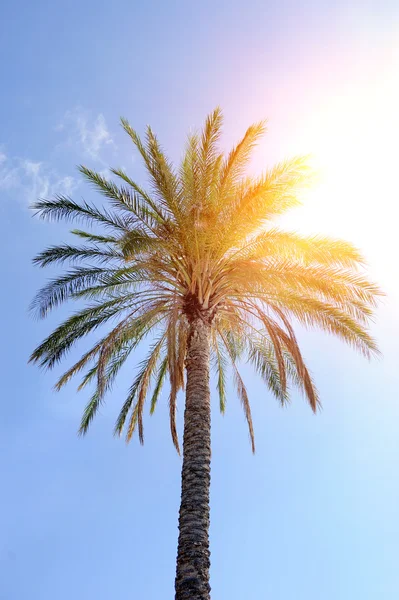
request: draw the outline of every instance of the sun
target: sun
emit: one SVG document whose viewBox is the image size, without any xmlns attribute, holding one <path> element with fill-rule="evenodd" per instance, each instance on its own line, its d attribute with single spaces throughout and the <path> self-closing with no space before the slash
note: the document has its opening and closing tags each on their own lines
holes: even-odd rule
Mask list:
<svg viewBox="0 0 399 600">
<path fill-rule="evenodd" d="M 392 240 L 397 238 L 397 219 L 399 215 L 399 52 L 398 57 L 380 73 L 378 79 L 367 85 L 338 92 L 304 123 L 301 133 L 295 143 L 295 152 L 302 153 L 311 152 L 310 163 L 316 174 L 315 184 L 306 192 L 304 205 L 284 220 L 284 225 L 307 232 L 319 232 L 348 239 L 358 245 L 370 260 L 387 266 L 387 255 L 392 255 Z"/>
</svg>

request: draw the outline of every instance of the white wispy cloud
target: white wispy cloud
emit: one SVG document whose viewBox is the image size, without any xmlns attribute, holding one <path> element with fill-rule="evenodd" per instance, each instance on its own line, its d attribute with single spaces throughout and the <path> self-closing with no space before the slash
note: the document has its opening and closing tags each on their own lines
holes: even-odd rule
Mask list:
<svg viewBox="0 0 399 600">
<path fill-rule="evenodd" d="M 10 189 L 15 186 L 18 182 L 18 169 L 14 166 L 10 165 L 7 160 L 7 156 L 0 148 L 0 190 L 6 190 Z"/>
<path fill-rule="evenodd" d="M 39 198 L 50 197 L 57 193 L 68 195 L 72 193 L 77 186 L 75 178 L 68 176 L 62 176 L 44 162 L 37 162 L 29 159 L 13 158 L 9 158 L 3 149 L 0 148 L 0 190 L 11 192 L 15 196 L 26 202 L 30 203 Z"/>
<path fill-rule="evenodd" d="M 56 128 L 56 131 L 65 132 L 67 136 L 65 143 L 61 143 L 60 146 L 67 144 L 71 147 L 75 147 L 78 151 L 94 160 L 104 164 L 101 154 L 107 149 L 115 149 L 116 145 L 109 131 L 103 114 L 101 113 L 94 117 L 90 112 L 80 107 L 77 107 L 72 110 L 67 111 Z"/>
<path fill-rule="evenodd" d="M 31 203 L 39 198 L 51 197 L 55 194 L 70 195 L 79 185 L 78 180 L 73 177 L 62 175 L 46 161 L 37 161 L 30 158 L 9 156 L 6 147 L 0 144 L 0 190 L 15 198 Z M 109 175 L 108 169 L 105 171 L 106 162 L 103 157 L 107 150 L 116 151 L 116 145 L 109 131 L 104 117 L 101 113 L 95 116 L 80 106 L 66 112 L 60 123 L 56 127 L 64 139 L 54 150 L 72 149 L 74 154 L 75 162 L 79 162 L 81 158 L 88 157 L 97 162 L 102 169 Z"/>
</svg>

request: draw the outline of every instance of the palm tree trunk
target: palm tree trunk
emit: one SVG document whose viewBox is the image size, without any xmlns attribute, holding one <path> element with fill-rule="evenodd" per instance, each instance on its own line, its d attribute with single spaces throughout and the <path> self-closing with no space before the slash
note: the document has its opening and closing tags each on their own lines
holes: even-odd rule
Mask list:
<svg viewBox="0 0 399 600">
<path fill-rule="evenodd" d="M 210 513 L 209 504 L 211 448 L 210 431 L 210 399 L 209 376 L 210 344 L 210 326 L 201 319 L 197 318 L 192 322 L 188 342 L 186 366 L 187 372 L 186 402 L 184 420 L 184 430 L 181 501 L 179 517 L 179 532 L 176 579 L 175 584 L 175 600 L 210 600 L 209 569 L 210 565 L 209 534 Z"/>
</svg>

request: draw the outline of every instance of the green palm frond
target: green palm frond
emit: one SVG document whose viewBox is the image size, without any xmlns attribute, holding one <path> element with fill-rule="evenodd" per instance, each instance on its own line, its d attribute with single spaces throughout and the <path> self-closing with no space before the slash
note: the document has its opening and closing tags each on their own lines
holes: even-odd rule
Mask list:
<svg viewBox="0 0 399 600">
<path fill-rule="evenodd" d="M 306 395 L 313 412 L 316 412 L 319 405 L 319 400 L 317 391 L 313 384 L 312 379 L 303 359 L 294 331 L 291 324 L 282 311 L 279 311 L 279 315 L 287 331 L 287 334 L 282 328 L 276 327 L 277 332 L 279 336 L 284 343 L 287 350 L 292 357 L 296 366 L 296 370 L 301 381 Z"/>
<path fill-rule="evenodd" d="M 99 243 L 113 244 L 118 245 L 120 239 L 114 236 L 96 235 L 90 232 L 88 232 L 78 229 L 74 229 L 70 231 L 73 234 L 90 242 Z"/>
<path fill-rule="evenodd" d="M 111 172 L 130 186 L 144 201 L 150 208 L 158 217 L 157 220 L 163 223 L 166 223 L 168 219 L 168 215 L 164 213 L 164 212 L 150 196 L 145 190 L 129 177 L 127 173 L 123 169 L 119 169 L 111 168 Z"/>
<path fill-rule="evenodd" d="M 160 365 L 158 370 L 157 377 L 152 396 L 151 403 L 150 414 L 154 414 L 159 397 L 162 387 L 164 383 L 167 372 L 168 361 L 166 356 L 162 361 L 161 365 Z"/>
<path fill-rule="evenodd" d="M 121 435 L 127 418 L 131 410 L 131 415 L 127 429 L 126 438 L 127 443 L 131 438 L 138 423 L 140 444 L 144 442 L 143 425 L 142 419 L 144 404 L 147 394 L 152 374 L 155 371 L 165 338 L 164 333 L 151 348 L 148 357 L 141 363 L 139 371 L 134 382 L 129 391 L 128 396 L 120 412 L 114 428 L 115 435 Z"/>
<path fill-rule="evenodd" d="M 81 165 L 78 169 L 92 185 L 101 193 L 110 200 L 114 209 L 128 214 L 128 222 L 134 224 L 138 222 L 144 227 L 151 231 L 156 227 L 157 223 L 162 222 L 157 214 L 149 207 L 145 197 L 133 190 L 118 187 L 114 182 L 108 180 L 98 173 Z"/>
<path fill-rule="evenodd" d="M 156 137 L 149 126 L 147 129 L 147 148 L 143 143 L 140 137 L 126 119 L 122 118 L 121 123 L 125 131 L 128 133 L 139 152 L 144 162 L 151 180 L 155 193 L 160 204 L 163 209 L 171 213 L 176 218 L 178 210 L 177 196 L 178 188 L 177 180 L 170 163 L 163 153 Z"/>
<path fill-rule="evenodd" d="M 178 194 L 178 180 L 174 172 L 173 165 L 166 157 L 160 145 L 156 136 L 149 125 L 146 132 L 147 146 L 147 151 L 150 161 L 150 171 L 154 186 L 160 198 L 160 203 L 166 203 L 166 207 L 177 221 L 181 215 Z"/>
<path fill-rule="evenodd" d="M 75 299 L 80 298 L 100 300 L 110 298 L 114 299 L 122 294 L 130 293 L 135 289 L 135 297 L 143 300 L 151 297 L 159 297 L 159 293 L 154 295 L 150 290 L 138 289 L 139 285 L 149 280 L 149 273 L 145 271 L 140 264 L 136 261 L 135 265 L 117 269 L 110 269 L 104 270 L 97 280 L 93 282 L 95 285 L 82 286 L 81 288 L 71 292 L 71 298 Z"/>
<path fill-rule="evenodd" d="M 191 134 L 188 138 L 184 155 L 180 168 L 179 174 L 183 209 L 187 212 L 199 203 L 200 195 L 201 172 L 200 159 L 200 142 L 197 134 Z"/>
<path fill-rule="evenodd" d="M 108 321 L 126 308 L 126 298 L 113 300 L 96 306 L 91 306 L 73 315 L 58 327 L 35 349 L 30 358 L 30 362 L 39 363 L 41 367 L 52 368 L 77 341 Z"/>
<path fill-rule="evenodd" d="M 97 261 L 101 263 L 105 263 L 113 259 L 116 260 L 120 260 L 124 257 L 120 251 L 116 250 L 110 246 L 105 248 L 96 245 L 83 247 L 76 247 L 66 244 L 64 245 L 56 246 L 52 246 L 38 254 L 33 260 L 34 264 L 44 267 L 54 263 L 58 263 L 62 264 L 66 261 L 70 261 L 85 260 L 89 259 Z"/>
<path fill-rule="evenodd" d="M 241 401 L 248 426 L 252 448 L 252 452 L 255 453 L 255 443 L 253 426 L 250 405 L 246 388 L 236 365 L 236 360 L 234 352 L 231 350 L 232 346 L 231 340 L 228 340 L 223 334 L 219 332 L 221 338 L 228 353 L 230 358 L 234 376 L 234 381 L 239 398 Z"/>
<path fill-rule="evenodd" d="M 117 350 L 114 349 L 113 355 L 107 366 L 104 379 L 105 381 L 105 388 L 101 390 L 97 387 L 94 392 L 85 408 L 81 421 L 78 433 L 81 435 L 85 435 L 88 431 L 89 427 L 104 399 L 104 393 L 110 390 L 117 375 L 133 349 L 137 344 L 137 340 L 130 340 Z M 90 372 L 90 379 L 94 378 L 97 372 L 97 364 Z"/>
<path fill-rule="evenodd" d="M 43 318 L 54 308 L 67 300 L 72 296 L 98 281 L 107 271 L 106 269 L 99 267 L 88 268 L 84 267 L 76 267 L 60 277 L 52 280 L 47 284 L 37 293 L 30 306 L 31 310 L 36 311 L 39 316 Z"/>
<path fill-rule="evenodd" d="M 130 312 L 131 318 L 128 331 L 133 334 L 137 327 L 146 326 L 162 313 L 162 306 L 151 303 L 146 307 L 142 307 L 140 303 L 134 304 L 135 294 L 126 294 L 120 298 L 116 298 L 105 302 L 92 305 L 74 314 L 52 332 L 32 354 L 29 361 L 39 363 L 41 367 L 51 368 L 55 366 L 71 348 L 76 342 L 104 324 L 120 313 Z M 144 314 L 134 316 L 139 310 Z"/>
<path fill-rule="evenodd" d="M 131 260 L 136 256 L 151 249 L 152 248 L 165 246 L 165 242 L 153 236 L 149 235 L 144 231 L 137 228 L 132 230 L 123 237 L 120 244 L 123 255 L 126 260 Z"/>
<path fill-rule="evenodd" d="M 219 405 L 220 411 L 223 415 L 225 413 L 226 405 L 226 382 L 227 360 L 224 355 L 223 350 L 220 344 L 215 339 L 214 347 L 215 359 L 215 363 L 217 379 L 217 389 L 219 397 Z"/>
<path fill-rule="evenodd" d="M 119 232 L 124 232 L 129 231 L 129 221 L 127 221 L 120 215 L 111 213 L 104 208 L 101 210 L 85 202 L 78 204 L 70 198 L 60 195 L 56 195 L 54 199 L 47 200 L 47 199 L 40 200 L 32 204 L 32 208 L 39 217 L 46 220 L 57 221 L 64 221 L 68 222 L 72 220 L 102 225 L 107 228 L 110 228 Z"/>
<path fill-rule="evenodd" d="M 268 340 L 263 337 L 257 338 L 249 338 L 248 360 L 259 374 L 269 389 L 280 403 L 284 406 L 289 400 L 289 396 L 287 386 L 282 384 L 280 377 L 280 371 L 278 363 L 276 359 L 273 347 Z M 287 369 L 288 353 L 284 351 L 285 372 L 287 378 Z"/>
</svg>

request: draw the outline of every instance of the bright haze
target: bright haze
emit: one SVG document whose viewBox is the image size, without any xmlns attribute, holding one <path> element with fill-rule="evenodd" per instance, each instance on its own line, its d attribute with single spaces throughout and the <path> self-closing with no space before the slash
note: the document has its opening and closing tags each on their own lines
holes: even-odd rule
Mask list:
<svg viewBox="0 0 399 600">
<path fill-rule="evenodd" d="M 117 121 L 124 115 L 140 133 L 149 122 L 173 160 L 180 160 L 187 132 L 201 126 L 206 115 L 218 104 L 225 114 L 224 147 L 229 148 L 252 122 L 268 118 L 268 130 L 249 169 L 255 173 L 291 155 L 307 154 L 316 172 L 314 184 L 303 196 L 304 206 L 284 217 L 285 228 L 347 238 L 362 249 L 373 277 L 386 293 L 372 329 L 384 356 L 370 363 L 331 338 L 298 330 L 298 337 L 319 389 L 324 409 L 315 417 L 301 397 L 295 394 L 291 406 L 281 409 L 249 367 L 242 367 L 252 406 L 258 453 L 253 457 L 239 401 L 230 393 L 224 418 L 214 401 L 211 512 L 212 598 L 289 600 L 397 600 L 399 592 L 398 431 L 399 272 L 398 268 L 399 6 L 394 0 L 286 2 L 258 0 L 145 2 L 73 0 L 65 3 L 17 0 L 2 7 L 0 22 L 0 209 L 2 228 L 1 358 L 2 378 L 0 433 L 1 508 L 0 515 L 0 598 L 6 600 L 61 600 L 139 598 L 154 600 L 173 598 L 181 463 L 169 437 L 166 393 L 153 417 L 146 415 L 146 443 L 142 449 L 135 438 L 129 447 L 112 436 L 114 418 L 133 373 L 126 370 L 86 439 L 75 435 L 87 396 L 73 385 L 56 394 L 52 389 L 59 373 L 42 373 L 26 364 L 32 349 L 72 308 L 67 306 L 42 323 L 34 320 L 27 311 L 34 293 L 52 273 L 33 268 L 31 258 L 45 246 L 70 240 L 67 228 L 34 220 L 27 206 L 35 199 L 61 193 L 94 201 L 95 195 L 79 178 L 75 165 L 81 163 L 105 173 L 108 166 L 122 167 L 143 184 L 143 168 Z M 179 429 L 181 433 L 183 398 L 179 400 Z M 79 357 L 79 347 L 69 358 Z"/>
</svg>

